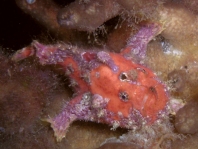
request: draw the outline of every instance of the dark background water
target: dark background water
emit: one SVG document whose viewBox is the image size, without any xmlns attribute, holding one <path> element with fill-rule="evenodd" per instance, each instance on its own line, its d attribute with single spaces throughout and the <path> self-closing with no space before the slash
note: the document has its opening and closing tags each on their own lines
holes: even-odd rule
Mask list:
<svg viewBox="0 0 198 149">
<path fill-rule="evenodd" d="M 1 0 L 0 5 L 0 46 L 4 48 L 5 51 L 15 51 L 31 43 L 32 40 L 37 38 L 42 32 L 45 32 L 45 28 L 43 27 L 30 16 L 26 14 L 16 5 L 15 0 Z M 65 0 L 67 1 L 61 0 L 56 0 L 55 2 L 63 7 L 64 6 L 73 1 L 71 0 Z"/>
<path fill-rule="evenodd" d="M 9 51 L 7 50 L 13 49 L 11 50 L 16 50 L 23 47 L 31 42 L 31 40 L 41 33 L 42 29 L 43 28 L 28 15 L 23 12 L 17 6 L 14 0 L 2 0 L 0 6 L 0 46 L 7 49 L 3 49 Z"/>
</svg>

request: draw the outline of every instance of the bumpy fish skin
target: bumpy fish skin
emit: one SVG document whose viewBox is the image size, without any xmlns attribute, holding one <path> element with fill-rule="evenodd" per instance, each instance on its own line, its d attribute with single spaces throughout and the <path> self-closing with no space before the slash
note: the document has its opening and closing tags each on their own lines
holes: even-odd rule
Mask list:
<svg viewBox="0 0 198 149">
<path fill-rule="evenodd" d="M 161 25 L 155 23 L 143 26 L 135 36 L 129 39 L 127 47 L 120 53 L 115 53 L 103 51 L 82 51 L 75 47 L 70 46 L 66 44 L 45 45 L 40 43 L 37 41 L 33 41 L 31 45 L 22 49 L 15 54 L 12 59 L 16 61 L 35 55 L 43 65 L 52 64 L 60 65 L 65 73 L 70 79 L 71 85 L 75 91 L 75 97 L 65 104 L 63 109 L 59 114 L 52 118 L 47 119 L 54 131 L 58 141 L 61 141 L 66 134 L 66 132 L 71 123 L 76 120 L 85 120 L 109 124 L 114 129 L 121 127 L 131 129 L 135 129 L 140 128 L 144 125 L 149 125 L 161 118 L 160 114 L 166 113 L 166 106 L 169 100 L 165 87 L 153 72 L 148 68 L 134 62 L 132 58 L 134 55 L 137 57 L 136 61 L 144 58 L 146 53 L 146 48 L 149 41 L 159 33 L 162 31 Z"/>
</svg>

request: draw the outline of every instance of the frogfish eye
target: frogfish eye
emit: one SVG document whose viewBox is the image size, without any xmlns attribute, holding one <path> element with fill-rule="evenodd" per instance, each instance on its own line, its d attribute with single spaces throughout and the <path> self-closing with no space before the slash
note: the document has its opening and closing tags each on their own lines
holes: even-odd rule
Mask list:
<svg viewBox="0 0 198 149">
<path fill-rule="evenodd" d="M 119 76 L 119 78 L 121 81 L 125 81 L 129 78 L 128 77 L 126 72 L 122 72 Z"/>
<path fill-rule="evenodd" d="M 129 99 L 129 97 L 127 93 L 125 92 L 119 92 L 119 96 L 120 100 L 121 100 L 125 102 L 127 102 Z"/>
</svg>

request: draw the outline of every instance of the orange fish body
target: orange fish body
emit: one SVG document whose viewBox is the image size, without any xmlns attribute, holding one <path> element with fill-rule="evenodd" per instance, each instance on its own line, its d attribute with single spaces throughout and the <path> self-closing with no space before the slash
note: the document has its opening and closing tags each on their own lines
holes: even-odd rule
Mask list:
<svg viewBox="0 0 198 149">
<path fill-rule="evenodd" d="M 139 111 L 143 117 L 149 117 L 150 121 L 151 122 L 155 121 L 157 117 L 157 113 L 161 110 L 163 110 L 168 100 L 165 89 L 164 85 L 159 82 L 156 77 L 151 70 L 141 65 L 137 64 L 125 59 L 124 57 L 119 54 L 111 53 L 110 55 L 114 62 L 119 68 L 118 72 L 114 72 L 107 66 L 103 65 L 91 71 L 91 84 L 90 89 L 91 93 L 100 95 L 105 98 L 110 99 L 107 106 L 107 109 L 115 113 L 120 112 L 122 113 L 124 117 L 128 117 L 130 113 L 130 110 L 135 109 Z"/>
</svg>

